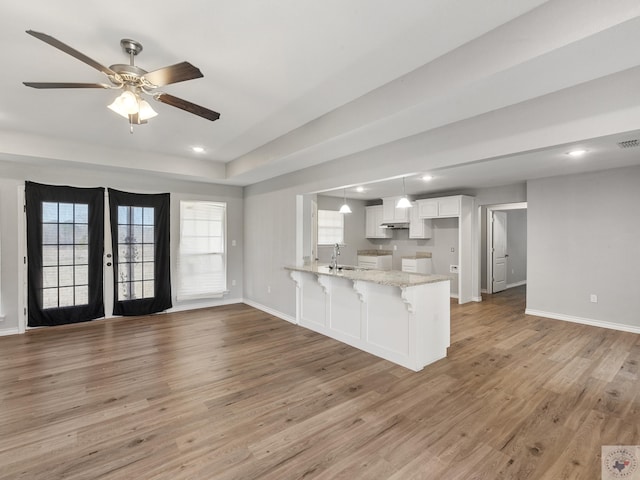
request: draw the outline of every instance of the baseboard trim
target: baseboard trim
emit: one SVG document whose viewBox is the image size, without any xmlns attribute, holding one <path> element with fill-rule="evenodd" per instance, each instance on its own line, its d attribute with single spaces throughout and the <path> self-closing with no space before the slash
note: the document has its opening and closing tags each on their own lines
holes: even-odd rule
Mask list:
<svg viewBox="0 0 640 480">
<path fill-rule="evenodd" d="M 20 334 L 21 333 L 18 328 L 11 328 L 7 329 L 4 329 L 0 330 L 0 336 L 4 336 Z"/>
<path fill-rule="evenodd" d="M 245 303 L 243 298 L 230 298 L 226 299 L 217 300 L 219 299 L 210 300 L 202 302 L 186 302 L 180 305 L 175 305 L 170 309 L 167 310 L 166 313 L 180 312 L 184 311 L 228 305 L 234 304 Z"/>
<path fill-rule="evenodd" d="M 526 309 L 524 314 L 554 319 L 558 320 L 604 328 L 632 333 L 640 334 L 640 327 L 604 321 L 562 314 L 552 312 L 548 312 L 531 309 Z"/>
<path fill-rule="evenodd" d="M 526 285 L 527 281 L 525 280 L 522 281 L 506 285 L 506 289 L 508 289 L 524 285 Z"/>
<path fill-rule="evenodd" d="M 244 303 L 252 307 L 274 316 L 294 324 L 297 324 L 295 317 L 288 315 L 261 304 L 252 300 L 244 299 L 243 303 Z"/>
</svg>

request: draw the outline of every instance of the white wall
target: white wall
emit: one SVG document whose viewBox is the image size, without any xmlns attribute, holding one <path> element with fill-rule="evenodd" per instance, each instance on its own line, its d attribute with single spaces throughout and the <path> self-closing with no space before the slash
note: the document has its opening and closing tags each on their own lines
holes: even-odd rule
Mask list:
<svg viewBox="0 0 640 480">
<path fill-rule="evenodd" d="M 2 287 L 1 298 L 2 304 L 0 313 L 4 313 L 5 319 L 0 324 L 0 334 L 15 331 L 18 326 L 18 298 L 21 287 L 18 283 L 19 269 L 24 268 L 19 258 L 18 230 L 18 188 L 27 180 L 43 183 L 88 187 L 102 186 L 140 193 L 171 192 L 171 226 L 172 278 L 175 279 L 175 263 L 179 233 L 179 200 L 183 199 L 221 201 L 227 202 L 227 221 L 228 239 L 227 274 L 229 294 L 223 299 L 188 303 L 180 303 L 175 300 L 176 288 L 173 288 L 174 308 L 184 308 L 196 306 L 220 304 L 231 301 L 241 301 L 243 297 L 244 202 L 242 188 L 168 179 L 160 176 L 143 175 L 137 176 L 123 175 L 116 171 L 110 171 L 71 167 L 64 168 L 32 165 L 0 160 L 0 196 L 1 274 L 0 283 Z M 237 246 L 231 246 L 231 239 L 236 239 Z M 236 280 L 236 286 L 231 286 L 231 280 Z"/>
<path fill-rule="evenodd" d="M 557 177 L 527 182 L 528 208 L 528 267 L 527 310 L 531 313 L 543 313 L 553 317 L 612 323 L 640 333 L 640 281 L 638 277 L 640 270 L 640 167 L 630 167 L 595 173 Z M 590 303 L 590 294 L 597 294 L 598 303 Z"/>
</svg>

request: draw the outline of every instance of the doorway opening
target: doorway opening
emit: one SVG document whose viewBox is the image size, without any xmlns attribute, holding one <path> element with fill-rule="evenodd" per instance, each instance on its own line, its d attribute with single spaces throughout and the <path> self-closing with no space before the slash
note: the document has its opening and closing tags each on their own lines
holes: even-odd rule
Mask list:
<svg viewBox="0 0 640 480">
<path fill-rule="evenodd" d="M 527 202 L 522 202 L 515 203 L 486 206 L 486 238 L 485 261 L 481 263 L 486 271 L 482 292 L 490 294 L 497 293 L 515 287 L 526 285 L 527 265 Z"/>
</svg>

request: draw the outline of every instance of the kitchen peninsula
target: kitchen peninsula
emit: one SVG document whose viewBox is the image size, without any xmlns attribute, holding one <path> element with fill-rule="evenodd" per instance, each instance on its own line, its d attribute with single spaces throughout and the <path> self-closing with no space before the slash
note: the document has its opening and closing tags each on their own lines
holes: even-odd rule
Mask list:
<svg viewBox="0 0 640 480">
<path fill-rule="evenodd" d="M 296 322 L 300 325 L 400 365 L 418 372 L 427 365 L 445 357 L 450 343 L 450 278 L 442 275 L 426 275 L 395 271 L 368 270 L 358 268 L 334 270 L 323 264 L 313 264 L 297 267 L 285 267 L 296 284 Z"/>
</svg>

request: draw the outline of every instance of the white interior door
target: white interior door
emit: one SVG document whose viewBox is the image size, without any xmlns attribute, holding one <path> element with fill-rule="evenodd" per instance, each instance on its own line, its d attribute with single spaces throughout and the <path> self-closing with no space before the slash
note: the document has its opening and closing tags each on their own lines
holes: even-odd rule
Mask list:
<svg viewBox="0 0 640 480">
<path fill-rule="evenodd" d="M 494 211 L 492 214 L 492 263 L 493 276 L 492 283 L 492 291 L 495 293 L 506 289 L 507 257 L 507 212 Z"/>
</svg>

